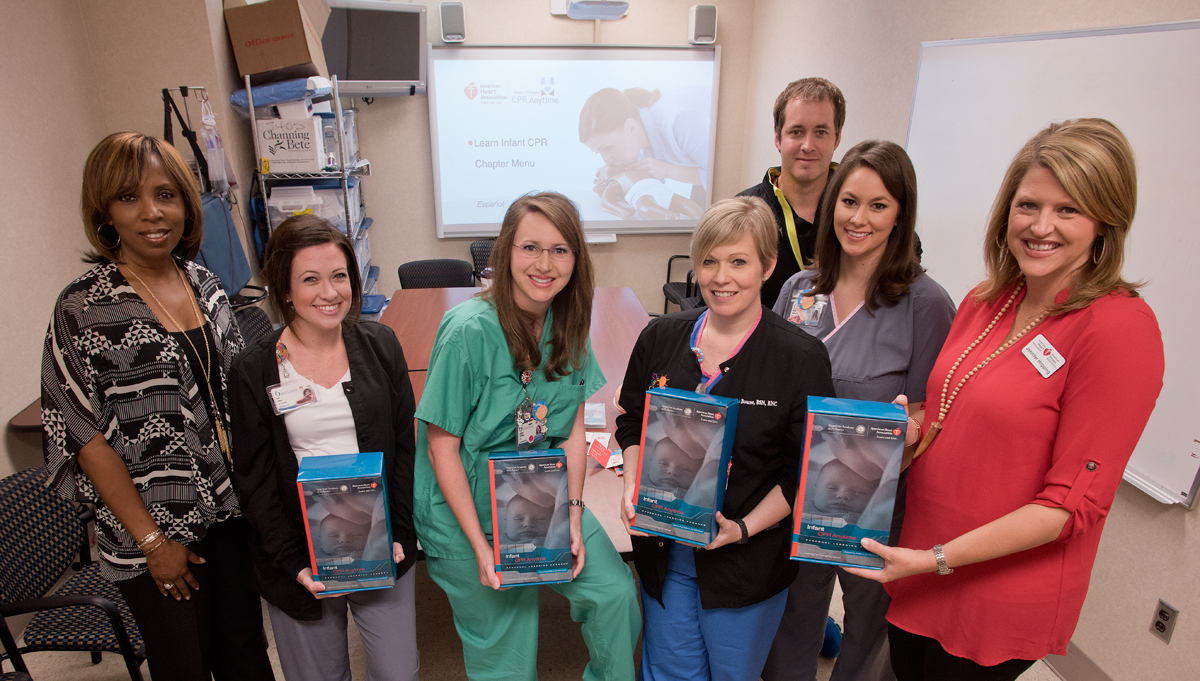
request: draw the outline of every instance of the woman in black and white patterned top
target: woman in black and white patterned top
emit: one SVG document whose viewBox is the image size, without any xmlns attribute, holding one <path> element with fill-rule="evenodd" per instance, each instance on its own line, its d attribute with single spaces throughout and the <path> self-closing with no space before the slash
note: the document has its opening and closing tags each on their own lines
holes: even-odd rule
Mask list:
<svg viewBox="0 0 1200 681">
<path fill-rule="evenodd" d="M 116 133 L 105 138 L 90 154 L 84 169 L 82 212 L 94 267 L 69 285 L 58 298 L 45 342 L 42 366 L 42 411 L 46 465 L 52 487 L 64 498 L 97 504 L 97 542 L 104 576 L 115 583 L 132 610 L 147 647 L 150 672 L 157 679 L 273 679 L 263 637 L 260 604 L 249 583 L 244 522 L 229 477 L 225 375 L 243 342 L 218 278 L 192 262 L 202 240 L 202 212 L 197 182 L 173 146 L 140 133 Z"/>
</svg>

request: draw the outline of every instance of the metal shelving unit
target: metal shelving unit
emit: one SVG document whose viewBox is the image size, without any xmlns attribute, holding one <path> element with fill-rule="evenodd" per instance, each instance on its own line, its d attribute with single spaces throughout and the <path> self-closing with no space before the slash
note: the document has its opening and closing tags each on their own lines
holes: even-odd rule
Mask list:
<svg viewBox="0 0 1200 681">
<path fill-rule="evenodd" d="M 366 238 L 366 232 L 372 221 L 363 214 L 358 224 L 352 224 L 349 182 L 350 177 L 365 177 L 371 174 L 370 162 L 364 158 L 351 162 L 347 155 L 343 113 L 336 75 L 331 78 L 338 149 L 338 169 L 318 172 L 300 173 L 263 173 L 264 159 L 261 149 L 252 89 L 249 74 L 243 78 L 246 89 L 255 154 L 255 170 L 267 199 L 271 185 L 283 181 L 306 180 L 339 180 L 343 196 L 343 208 L 348 235 L 358 252 L 357 244 L 360 239 Z M 361 279 L 365 287 L 367 273 L 372 263 L 368 257 L 365 262 L 359 262 Z M 359 196 L 363 197 L 363 189 L 360 181 Z M 361 204 L 365 208 L 365 200 Z"/>
</svg>

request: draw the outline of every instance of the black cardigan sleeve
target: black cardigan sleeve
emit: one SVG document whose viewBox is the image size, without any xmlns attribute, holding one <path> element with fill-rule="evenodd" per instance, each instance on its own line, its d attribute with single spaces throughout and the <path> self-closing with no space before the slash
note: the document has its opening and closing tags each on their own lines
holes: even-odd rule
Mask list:
<svg viewBox="0 0 1200 681">
<path fill-rule="evenodd" d="M 233 483 L 242 505 L 243 515 L 257 532 L 269 559 L 293 578 L 303 569 L 311 567 L 305 538 L 296 532 L 296 523 L 288 519 L 277 472 L 277 445 L 275 441 L 275 416 L 267 398 L 266 387 L 278 381 L 274 358 L 274 339 L 277 335 L 243 351 L 235 361 L 230 373 L 230 408 L 233 436 Z M 294 496 L 296 490 L 287 490 Z"/>
<path fill-rule="evenodd" d="M 624 412 L 616 417 L 616 437 L 618 445 L 623 449 L 640 445 L 646 392 L 649 388 L 650 380 L 646 373 L 647 356 L 653 344 L 656 320 L 652 320 L 641 332 L 632 352 L 623 381 L 618 402 Z"/>
<path fill-rule="evenodd" d="M 415 453 L 415 399 L 403 350 L 391 329 L 387 329 L 386 337 L 389 356 L 390 381 L 395 392 L 393 401 L 394 464 L 388 472 L 389 503 L 393 529 L 393 539 L 404 547 L 407 560 L 410 556 L 415 559 L 416 541 L 413 519 L 413 500 Z"/>
</svg>

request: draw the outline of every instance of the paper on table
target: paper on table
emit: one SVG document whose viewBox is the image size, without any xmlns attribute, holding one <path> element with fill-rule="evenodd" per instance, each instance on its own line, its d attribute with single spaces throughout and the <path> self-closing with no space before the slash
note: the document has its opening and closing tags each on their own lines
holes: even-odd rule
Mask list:
<svg viewBox="0 0 1200 681">
<path fill-rule="evenodd" d="M 599 463 L 606 468 L 614 468 L 623 464 L 623 457 L 619 452 L 615 453 L 608 449 L 608 443 L 611 436 L 607 433 L 587 433 L 586 437 L 589 444 L 588 455 L 595 459 Z"/>
<path fill-rule="evenodd" d="M 590 402 L 585 404 L 585 428 L 604 428 L 606 424 L 605 404 L 601 403 L 594 403 Z"/>
</svg>

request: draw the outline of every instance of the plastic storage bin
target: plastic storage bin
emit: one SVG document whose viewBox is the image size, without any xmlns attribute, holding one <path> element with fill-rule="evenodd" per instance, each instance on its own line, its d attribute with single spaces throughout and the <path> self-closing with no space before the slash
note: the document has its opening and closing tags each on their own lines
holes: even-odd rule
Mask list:
<svg viewBox="0 0 1200 681">
<path fill-rule="evenodd" d="M 387 305 L 388 301 L 384 295 L 363 295 L 362 308 L 360 318 L 367 321 L 379 321 L 383 312 Z"/>
<path fill-rule="evenodd" d="M 268 218 L 272 232 L 284 220 L 293 215 L 303 213 L 308 210 L 329 221 L 342 232 L 348 234 L 344 204 L 345 198 L 339 180 L 301 180 L 278 184 L 271 190 L 271 198 L 267 199 Z M 358 225 L 362 220 L 361 192 L 358 177 L 352 177 L 347 181 L 351 204 L 350 216 L 351 224 Z"/>
</svg>

